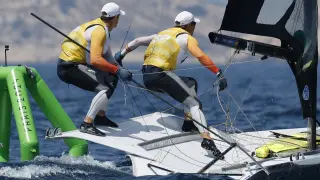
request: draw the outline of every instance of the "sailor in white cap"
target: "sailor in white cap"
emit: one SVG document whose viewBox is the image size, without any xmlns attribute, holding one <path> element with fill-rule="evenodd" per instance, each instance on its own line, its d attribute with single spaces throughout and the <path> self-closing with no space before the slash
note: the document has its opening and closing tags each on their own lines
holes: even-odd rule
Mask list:
<svg viewBox="0 0 320 180">
<path fill-rule="evenodd" d="M 121 67 L 114 59 L 110 44 L 110 32 L 117 26 L 120 16 L 125 14 L 116 3 L 111 2 L 104 5 L 101 10 L 101 17 L 85 23 L 75 28 L 68 36 L 83 46 L 90 49 L 90 53 L 86 52 L 85 50 L 68 39 L 64 40 L 61 46 L 62 50 L 59 57 L 59 61 L 57 69 L 57 73 L 60 79 L 66 83 L 73 85 L 84 90 L 97 93 L 93 99 L 84 121 L 80 126 L 80 131 L 86 133 L 92 134 L 100 136 L 105 136 L 105 134 L 97 129 L 92 122 L 96 125 L 103 125 L 113 127 L 118 127 L 118 125 L 107 118 L 105 114 L 108 104 L 108 100 L 112 95 L 117 85 L 118 79 L 119 77 L 123 80 L 131 80 L 132 74 L 127 70 Z"/>
<path fill-rule="evenodd" d="M 196 39 L 192 36 L 194 32 L 196 24 L 200 22 L 199 18 L 194 18 L 193 14 L 187 11 L 183 11 L 176 16 L 175 21 L 175 27 L 169 28 L 162 31 L 157 34 L 138 38 L 128 43 L 125 49 L 115 54 L 115 58 L 119 63 L 129 53 L 141 45 L 148 46 L 145 52 L 142 70 L 145 87 L 150 90 L 164 92 L 171 96 L 171 97 L 184 105 L 185 119 L 182 129 L 184 131 L 199 130 L 203 139 L 201 146 L 205 149 L 210 151 L 215 156 L 222 154 L 215 145 L 207 130 L 190 120 L 191 118 L 197 121 L 207 127 L 207 121 L 202 111 L 201 102 L 196 98 L 197 90 L 197 83 L 195 79 L 190 77 L 179 77 L 171 71 L 176 69 L 177 63 L 181 63 L 185 61 L 187 57 L 187 52 L 189 52 L 200 61 L 200 63 L 220 78 L 219 85 L 219 91 L 224 90 L 227 86 L 227 82 L 222 73 L 222 70 L 215 65 L 208 55 L 205 54 L 200 48 Z"/>
</svg>

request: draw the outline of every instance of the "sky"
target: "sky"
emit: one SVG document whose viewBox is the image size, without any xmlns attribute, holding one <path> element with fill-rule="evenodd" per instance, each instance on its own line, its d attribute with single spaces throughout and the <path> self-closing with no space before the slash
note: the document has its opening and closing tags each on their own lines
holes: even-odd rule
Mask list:
<svg viewBox="0 0 320 180">
<path fill-rule="evenodd" d="M 61 31 L 67 34 L 75 27 L 85 22 L 99 17 L 102 6 L 109 1 L 103 0 L 95 0 L 93 1 L 81 0 L 0 0 L 0 25 L 1 29 L 0 34 L 0 44 L 4 47 L 5 44 L 10 44 L 10 50 L 7 55 L 11 62 L 28 62 L 55 63 L 60 53 L 60 45 L 64 38 L 59 34 L 42 23 L 29 14 L 32 12 L 39 16 Z M 211 44 L 208 38 L 208 32 L 219 30 L 227 1 L 225 0 L 129 0 L 114 0 L 127 14 L 121 18 L 118 27 L 112 31 L 112 46 L 113 54 L 119 51 L 127 31 L 129 31 L 124 43 L 127 43 L 137 37 L 149 35 L 173 26 L 174 19 L 177 14 L 183 10 L 187 10 L 191 12 L 202 21 L 197 26 L 194 35 L 199 40 L 199 46 L 218 64 L 225 63 L 230 57 L 232 50 L 228 48 Z M 137 50 L 129 54 L 126 58 L 131 62 L 142 62 L 143 54 L 146 47 L 139 47 Z M 277 44 L 277 41 L 259 37 L 250 36 L 251 40 L 266 41 Z M 197 59 L 189 56 L 187 63 L 196 63 Z M 279 0 L 267 0 L 266 2 L 272 5 Z M 239 58 L 246 59 L 249 55 L 242 54 Z M 283 3 L 289 3 L 293 0 L 282 0 Z M 275 9 L 273 15 L 280 11 Z M 240 36 L 242 37 L 249 38 L 249 36 Z"/>
</svg>

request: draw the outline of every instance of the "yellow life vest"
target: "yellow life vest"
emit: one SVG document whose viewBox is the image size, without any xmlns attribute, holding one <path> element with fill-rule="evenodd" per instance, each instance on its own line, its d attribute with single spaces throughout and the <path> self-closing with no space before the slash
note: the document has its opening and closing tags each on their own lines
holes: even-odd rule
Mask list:
<svg viewBox="0 0 320 180">
<path fill-rule="evenodd" d="M 260 158 L 267 158 L 272 156 L 274 152 L 275 153 L 278 153 L 295 150 L 301 148 L 307 148 L 308 146 L 308 142 L 305 140 L 296 139 L 289 137 L 284 137 L 271 141 L 267 142 L 266 144 L 259 147 L 255 150 L 255 155 Z M 298 134 L 294 134 L 291 136 L 298 138 L 305 138 L 307 137 L 307 133 L 296 133 Z M 316 139 L 319 140 L 320 140 L 320 136 L 317 136 Z M 319 144 L 319 142 L 316 143 Z"/>
<path fill-rule="evenodd" d="M 86 50 L 74 43 L 67 38 L 65 38 L 61 46 L 62 51 L 60 54 L 59 58 L 63 60 L 71 62 L 75 62 L 85 64 L 86 62 Z M 89 28 L 96 25 L 100 25 L 105 28 L 106 24 L 99 18 L 96 19 L 91 21 L 90 21 L 79 26 L 69 33 L 68 36 L 75 41 L 81 45 L 87 48 L 88 42 L 85 37 L 85 31 Z"/>
<path fill-rule="evenodd" d="M 178 55 L 180 50 L 180 47 L 176 40 L 176 37 L 181 34 L 190 34 L 186 31 L 184 29 L 178 28 L 174 27 L 176 28 L 170 28 L 160 32 L 157 35 L 151 42 L 145 52 L 144 61 L 144 65 L 152 65 L 160 68 L 167 71 L 168 70 L 173 70 L 176 68 L 177 60 Z"/>
</svg>

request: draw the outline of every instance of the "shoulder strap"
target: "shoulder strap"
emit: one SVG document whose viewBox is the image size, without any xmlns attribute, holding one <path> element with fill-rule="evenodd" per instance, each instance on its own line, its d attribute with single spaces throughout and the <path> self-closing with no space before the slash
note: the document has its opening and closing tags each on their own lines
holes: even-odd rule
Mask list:
<svg viewBox="0 0 320 180">
<path fill-rule="evenodd" d="M 183 32 L 179 33 L 175 36 L 178 37 L 180 35 L 184 34 L 188 34 L 189 36 L 189 33 L 187 32 Z"/>
<path fill-rule="evenodd" d="M 105 27 L 103 25 L 99 24 L 91 24 L 93 25 L 89 25 L 85 30 L 85 31 L 90 28 L 94 26 L 98 25 L 104 28 L 105 30 Z M 110 33 L 108 33 L 109 37 L 110 39 Z"/>
<path fill-rule="evenodd" d="M 190 33 L 183 29 L 180 29 L 181 32 L 176 35 L 177 38 L 179 35 L 186 34 L 190 35 Z"/>
</svg>

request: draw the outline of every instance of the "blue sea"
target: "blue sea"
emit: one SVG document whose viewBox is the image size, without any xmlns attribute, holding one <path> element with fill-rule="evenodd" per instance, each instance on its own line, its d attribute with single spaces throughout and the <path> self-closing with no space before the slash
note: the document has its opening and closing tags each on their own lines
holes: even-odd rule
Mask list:
<svg viewBox="0 0 320 180">
<path fill-rule="evenodd" d="M 229 66 L 225 74 L 228 81 L 228 89 L 219 93 L 224 110 L 229 113 L 232 119 L 237 115 L 234 126 L 243 131 L 266 130 L 274 129 L 306 127 L 307 123 L 302 117 L 295 80 L 290 68 L 285 61 L 271 59 L 269 60 L 245 63 L 236 63 Z M 0 163 L 0 179 L 42 179 L 46 180 L 81 179 L 93 179 L 97 180 L 104 179 L 162 179 L 227 179 L 229 178 L 206 175 L 188 174 L 176 174 L 168 176 L 157 176 L 133 177 L 131 171 L 131 162 L 123 152 L 89 142 L 89 155 L 77 158 L 67 156 L 68 147 L 60 140 L 45 140 L 45 130 L 52 127 L 31 96 L 29 96 L 38 135 L 40 147 L 40 156 L 29 162 L 20 162 L 20 144 L 14 118 L 12 118 L 10 151 L 10 163 Z M 164 111 L 170 107 L 143 90 L 139 90 L 130 82 L 128 87 L 119 82 L 116 91 L 109 101 L 107 116 L 115 122 L 157 111 Z M 91 103 L 94 93 L 84 91 L 72 85 L 68 85 L 58 79 L 56 72 L 56 66 L 53 62 L 49 64 L 25 64 L 37 69 L 64 109 L 78 128 L 81 123 Z M 179 66 L 179 70 L 175 71 L 178 75 L 195 77 L 199 86 L 198 92 L 199 98 L 203 105 L 203 109 L 209 125 L 217 125 L 226 121 L 226 117 L 220 106 L 216 93 L 211 89 L 216 78 L 212 73 L 198 63 Z M 131 64 L 124 62 L 125 67 L 134 72 L 134 78 L 140 82 L 142 78 L 139 64 Z M 160 95 L 174 105 L 178 103 L 165 95 Z M 216 127 L 224 130 L 225 126 L 217 126 Z M 246 116 L 238 109 L 238 104 Z M 170 110 L 169 113 L 180 113 Z M 250 125 L 248 118 L 254 127 Z M 149 100 L 154 106 L 150 105 Z"/>
</svg>

